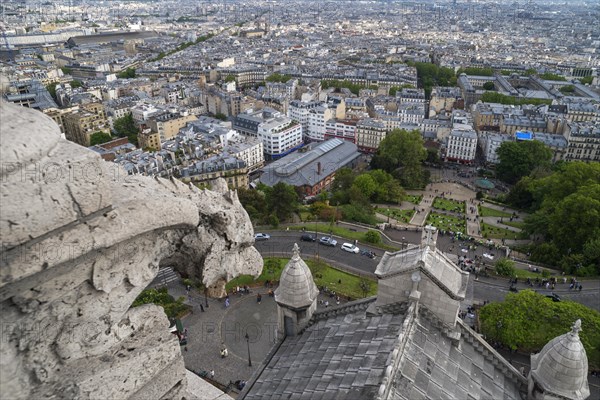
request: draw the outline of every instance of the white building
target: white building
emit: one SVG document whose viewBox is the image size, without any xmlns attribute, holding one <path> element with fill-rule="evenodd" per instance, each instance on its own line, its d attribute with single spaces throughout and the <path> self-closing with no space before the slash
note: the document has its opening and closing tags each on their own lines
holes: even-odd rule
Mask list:
<svg viewBox="0 0 600 400">
<path fill-rule="evenodd" d="M 284 116 L 269 119 L 258 126 L 258 137 L 262 142 L 265 155 L 269 158 L 279 158 L 295 150 L 302 146 L 302 125 L 298 122 Z"/>
<path fill-rule="evenodd" d="M 338 138 L 349 141 L 356 144 L 356 136 L 357 128 L 356 130 L 357 120 L 347 120 L 331 119 L 326 122 L 325 140 L 334 138 Z"/>
<path fill-rule="evenodd" d="M 472 129 L 453 129 L 448 138 L 448 142 L 446 150 L 446 161 L 454 161 L 462 163 L 472 163 L 475 159 L 477 144 L 477 133 Z"/>
<path fill-rule="evenodd" d="M 237 136 L 227 141 L 227 144 L 224 148 L 224 152 L 228 153 L 233 156 L 245 162 L 249 172 L 255 171 L 263 166 L 265 161 L 264 157 L 263 142 L 257 139 L 245 137 L 238 134 Z"/>
<path fill-rule="evenodd" d="M 296 100 L 292 100 L 289 104 L 287 112 L 288 117 L 295 121 L 299 122 L 301 125 L 304 133 L 307 133 L 309 129 L 309 115 L 311 110 L 321 105 L 321 103 L 313 101 L 309 102 L 303 102 Z"/>
<path fill-rule="evenodd" d="M 482 146 L 486 163 L 496 164 L 500 161 L 497 154 L 497 150 L 503 142 L 511 140 L 511 136 L 495 133 L 482 134 Z"/>
<path fill-rule="evenodd" d="M 335 111 L 323 105 L 320 105 L 316 107 L 309 110 L 308 117 L 308 129 L 305 133 L 306 138 L 311 141 L 322 141 L 325 139 L 326 127 L 326 121 L 330 120 L 330 119 L 335 117 Z"/>
</svg>

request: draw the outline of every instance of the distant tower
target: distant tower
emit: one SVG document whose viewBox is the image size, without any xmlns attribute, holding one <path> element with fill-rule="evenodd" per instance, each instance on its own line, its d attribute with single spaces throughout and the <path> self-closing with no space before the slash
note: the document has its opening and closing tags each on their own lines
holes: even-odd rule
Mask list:
<svg viewBox="0 0 600 400">
<path fill-rule="evenodd" d="M 587 378 L 588 370 L 588 362 L 585 349 L 579 338 L 579 332 L 581 328 L 581 320 L 577 320 L 574 324 L 571 331 L 555 338 L 545 345 L 539 353 L 531 356 L 531 370 L 528 377 L 528 400 L 556 400 L 560 399 L 581 400 L 586 399 L 590 394 Z"/>
<path fill-rule="evenodd" d="M 319 292 L 315 284 L 310 270 L 305 262 L 301 259 L 299 254 L 300 250 L 297 244 L 294 244 L 292 257 L 283 270 L 281 276 L 279 286 L 275 291 L 275 300 L 277 304 L 278 314 L 278 334 L 284 336 L 294 336 L 303 328 L 310 319 L 316 309 L 317 299 Z"/>
</svg>

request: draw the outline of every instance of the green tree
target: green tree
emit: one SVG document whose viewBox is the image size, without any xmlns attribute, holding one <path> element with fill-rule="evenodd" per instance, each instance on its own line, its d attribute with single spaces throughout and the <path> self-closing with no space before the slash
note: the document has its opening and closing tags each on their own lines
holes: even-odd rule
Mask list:
<svg viewBox="0 0 600 400">
<path fill-rule="evenodd" d="M 498 178 L 508 183 L 514 184 L 519 181 L 522 177 L 530 174 L 537 167 L 550 168 L 550 161 L 552 157 L 552 151 L 546 145 L 541 142 L 536 140 L 531 141 L 522 141 L 518 142 L 508 141 L 501 144 L 497 151 L 499 162 L 497 166 L 496 171 Z"/>
<path fill-rule="evenodd" d="M 126 70 L 119 73 L 117 75 L 118 78 L 128 79 L 135 78 L 136 76 L 136 69 L 134 68 L 127 68 Z"/>
<path fill-rule="evenodd" d="M 366 242 L 376 244 L 381 243 L 381 236 L 379 232 L 372 230 L 368 230 L 364 235 L 364 239 Z"/>
<path fill-rule="evenodd" d="M 113 128 L 116 133 L 118 137 L 128 137 L 129 142 L 137 146 L 138 144 L 138 139 L 137 137 L 138 133 L 138 129 L 133 118 L 132 113 L 128 113 L 126 116 L 116 119 L 113 123 Z"/>
<path fill-rule="evenodd" d="M 298 196 L 294 187 L 283 182 L 279 182 L 272 187 L 267 193 L 267 203 L 270 211 L 281 221 L 287 220 L 295 212 L 296 212 L 299 206 L 299 201 Z"/>
<path fill-rule="evenodd" d="M 562 93 L 566 95 L 570 95 L 574 93 L 575 91 L 575 86 L 571 85 L 567 85 L 560 87 L 559 90 Z"/>
<path fill-rule="evenodd" d="M 353 186 L 354 186 L 363 193 L 365 197 L 370 198 L 377 191 L 378 186 L 374 179 L 368 174 L 360 174 L 354 181 Z"/>
<path fill-rule="evenodd" d="M 367 297 L 368 294 L 371 290 L 371 284 L 372 284 L 371 280 L 365 278 L 361 278 L 358 283 L 359 289 L 364 297 Z"/>
<path fill-rule="evenodd" d="M 495 271 L 498 275 L 503 276 L 511 277 L 515 276 L 515 262 L 506 258 L 502 258 L 498 260 L 497 260 L 495 264 Z"/>
<path fill-rule="evenodd" d="M 58 82 L 52 82 L 46 86 L 46 88 L 50 94 L 55 100 L 57 99 L 56 94 L 56 87 L 58 84 Z"/>
<path fill-rule="evenodd" d="M 236 77 L 233 75 L 229 75 L 225 78 L 225 82 L 232 82 L 236 81 Z"/>
<path fill-rule="evenodd" d="M 495 90 L 495 86 L 493 82 L 489 81 L 484 83 L 483 88 L 485 90 Z"/>
<path fill-rule="evenodd" d="M 220 120 L 225 121 L 227 120 L 227 116 L 225 114 L 221 113 L 217 113 L 215 116 L 215 118 Z"/>
<path fill-rule="evenodd" d="M 483 76 L 493 76 L 495 71 L 491 68 L 487 67 L 483 68 L 477 67 L 467 67 L 465 68 L 460 68 L 457 73 L 457 75 L 464 73 L 468 75 Z"/>
<path fill-rule="evenodd" d="M 101 131 L 93 133 L 90 137 L 90 146 L 92 146 L 108 142 L 112 140 L 112 136 L 109 134 Z"/>
<path fill-rule="evenodd" d="M 422 166 L 422 162 L 427 158 L 427 152 L 423 145 L 423 140 L 419 130 L 408 131 L 399 129 L 395 129 L 387 135 L 380 145 L 371 163 L 371 167 L 375 169 L 382 169 L 388 172 L 399 176 L 402 187 L 416 188 L 424 186 L 426 184 Z"/>
<path fill-rule="evenodd" d="M 504 302 L 491 302 L 480 310 L 480 320 L 482 332 L 489 341 L 499 342 L 515 350 L 519 350 L 523 352 L 537 352 L 552 339 L 570 331 L 574 321 L 581 318 L 582 328 L 579 334 L 582 343 L 587 353 L 590 369 L 598 369 L 600 365 L 600 313 L 581 304 L 571 301 L 554 302 L 550 299 L 531 290 L 524 290 L 517 293 L 509 293 Z"/>
<path fill-rule="evenodd" d="M 566 81 L 566 78 L 563 76 L 551 73 L 549 73 L 539 74 L 539 78 L 544 80 L 561 81 Z"/>
<path fill-rule="evenodd" d="M 69 84 L 73 89 L 78 88 L 83 86 L 82 82 L 78 80 L 72 80 Z"/>
</svg>

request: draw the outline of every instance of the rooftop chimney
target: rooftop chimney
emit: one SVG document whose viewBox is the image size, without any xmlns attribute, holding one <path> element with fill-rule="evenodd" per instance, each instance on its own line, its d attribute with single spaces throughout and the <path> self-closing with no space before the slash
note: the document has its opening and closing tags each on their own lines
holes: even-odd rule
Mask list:
<svg viewBox="0 0 600 400">
<path fill-rule="evenodd" d="M 319 161 L 317 164 L 317 174 L 320 174 L 321 172 L 321 164 Z"/>
</svg>

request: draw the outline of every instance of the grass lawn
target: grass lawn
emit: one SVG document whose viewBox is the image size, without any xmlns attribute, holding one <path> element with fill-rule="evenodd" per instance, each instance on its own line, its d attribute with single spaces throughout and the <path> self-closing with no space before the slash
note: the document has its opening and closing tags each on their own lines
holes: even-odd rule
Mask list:
<svg viewBox="0 0 600 400">
<path fill-rule="evenodd" d="M 334 235 L 342 237 L 346 239 L 355 240 L 359 240 L 359 242 L 366 243 L 375 247 L 378 247 L 385 250 L 394 251 L 400 250 L 400 248 L 394 246 L 390 246 L 382 243 L 374 244 L 368 242 L 365 238 L 366 231 L 354 231 L 334 225 L 333 226 L 329 223 L 319 223 L 312 222 L 301 225 L 289 226 L 290 230 L 301 231 L 304 226 L 306 229 L 306 233 L 314 234 L 316 230 L 318 233 L 318 237 L 329 235 L 330 231 Z"/>
<path fill-rule="evenodd" d="M 482 206 L 479 206 L 479 215 L 483 217 L 505 217 L 509 218 L 513 215 L 510 213 L 506 212 L 486 207 Z"/>
<path fill-rule="evenodd" d="M 377 208 L 376 211 L 377 212 L 395 219 L 400 222 L 409 223 L 415 213 L 415 211 L 411 209 L 407 210 L 393 209 L 381 208 Z"/>
<path fill-rule="evenodd" d="M 319 287 L 326 286 L 331 290 L 335 291 L 339 295 L 356 299 L 365 297 L 360 285 L 361 280 L 366 280 L 369 285 L 369 290 L 366 297 L 375 295 L 377 291 L 377 282 L 373 279 L 360 277 L 334 268 L 322 261 L 318 261 L 307 259 L 305 261 L 311 270 L 315 282 Z M 259 285 L 264 286 L 265 281 L 279 281 L 282 270 L 290 259 L 282 258 L 264 258 L 265 265 L 262 273 L 255 281 L 251 275 L 242 275 L 232 280 L 226 284 L 226 289 L 229 293 L 235 286 L 254 285 Z"/>
<path fill-rule="evenodd" d="M 523 222 L 511 221 L 507 221 L 503 220 L 503 221 L 501 224 L 517 228 L 522 229 L 526 228 L 525 227 L 525 223 Z"/>
<path fill-rule="evenodd" d="M 482 234 L 484 238 L 494 238 L 503 239 L 501 238 L 511 239 L 520 238 L 520 232 L 514 232 L 508 229 L 496 227 L 492 225 L 485 223 L 481 223 Z"/>
<path fill-rule="evenodd" d="M 423 196 L 421 195 L 406 195 L 405 201 L 407 201 L 416 205 L 418 205 L 421 201 Z"/>
<path fill-rule="evenodd" d="M 442 197 L 436 197 L 433 202 L 432 207 L 438 209 L 446 211 L 459 212 L 464 213 L 466 209 L 465 203 L 462 201 L 458 201 L 450 199 L 440 198 Z"/>
<path fill-rule="evenodd" d="M 464 218 L 459 218 L 457 217 L 444 215 L 431 212 L 427 217 L 426 222 L 436 227 L 441 230 L 448 231 L 457 232 L 461 232 L 462 234 L 466 234 L 466 223 Z"/>
</svg>

